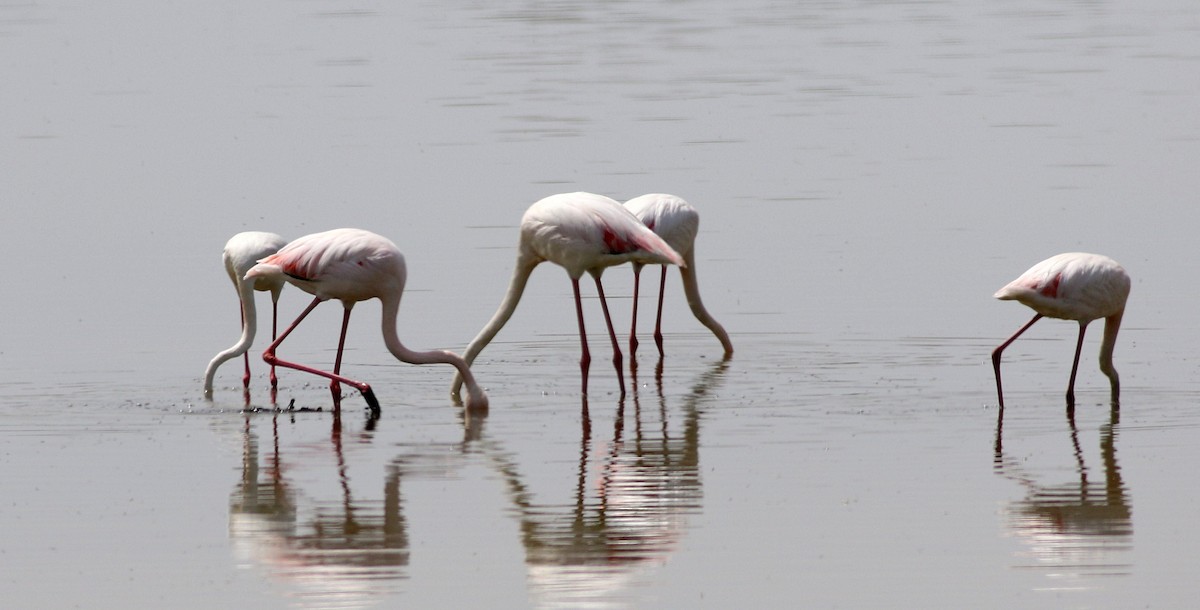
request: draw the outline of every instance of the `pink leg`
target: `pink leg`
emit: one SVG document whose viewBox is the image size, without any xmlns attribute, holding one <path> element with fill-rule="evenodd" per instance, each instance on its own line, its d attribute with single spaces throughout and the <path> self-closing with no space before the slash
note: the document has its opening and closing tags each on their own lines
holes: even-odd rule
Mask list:
<svg viewBox="0 0 1200 610">
<path fill-rule="evenodd" d="M 1085 333 L 1088 322 L 1081 322 L 1069 383 L 1066 398 L 1069 413 L 1073 413 L 1074 401 L 1074 388 L 1077 370 L 1079 363 Z"/>
<path fill-rule="evenodd" d="M 665 287 L 667 276 L 667 266 L 662 264 L 662 272 L 660 284 L 656 324 L 654 336 L 661 360 L 664 356 L 662 331 L 661 331 L 663 307 L 664 301 Z"/>
<path fill-rule="evenodd" d="M 613 362 L 619 382 L 621 396 L 624 397 L 626 392 L 623 376 L 623 357 L 620 351 L 618 342 L 608 309 L 600 277 L 599 275 L 595 275 L 594 278 L 611 341 L 613 350 Z"/>
<path fill-rule="evenodd" d="M 251 373 L 250 369 L 248 351 L 243 353 L 244 365 L 243 385 L 244 389 L 244 393 L 248 396 L 248 390 L 251 378 Z M 245 329 L 245 304 L 239 301 L 240 309 L 239 309 L 242 327 L 243 332 Z"/>
<path fill-rule="evenodd" d="M 582 348 L 582 353 L 580 363 L 582 382 L 582 393 L 586 398 L 588 382 L 588 374 L 591 359 L 587 342 L 578 278 L 572 278 L 572 283 L 577 312 L 577 316 Z"/>
<path fill-rule="evenodd" d="M 277 299 L 272 298 L 272 342 L 277 338 Z M 278 382 L 276 374 L 275 366 L 270 366 L 270 385 L 273 392 L 276 390 Z"/>
<path fill-rule="evenodd" d="M 297 370 L 320 376 L 352 386 L 360 390 L 374 413 L 379 411 L 379 405 L 369 384 L 344 377 L 340 375 L 324 371 L 299 364 L 278 359 L 275 353 L 276 349 L 286 338 L 314 308 L 322 302 L 318 296 L 310 304 L 300 315 L 263 353 L 263 359 L 269 364 Z"/>
<path fill-rule="evenodd" d="M 639 301 L 639 293 L 640 275 L 643 265 L 637 263 L 633 263 L 634 278 L 632 315 L 631 320 L 631 327 L 629 343 L 630 347 L 631 367 L 636 369 L 636 350 L 638 346 L 638 341 L 636 336 L 637 324 L 637 316 Z"/>
<path fill-rule="evenodd" d="M 351 311 L 351 307 L 345 307 L 343 319 L 335 360 L 333 374 L 340 375 L 344 345 L 346 335 Z M 335 403 L 339 402 L 341 398 L 340 384 L 335 378 L 330 385 L 331 392 Z"/>
<path fill-rule="evenodd" d="M 1043 317 L 1042 314 L 1036 314 L 1030 321 L 1023 326 L 1007 340 L 995 349 L 992 354 L 992 359 L 996 380 L 999 404 L 1002 409 L 1004 407 L 1001 381 L 1000 364 L 1002 351 L 1013 342 L 1022 334 L 1036 322 Z"/>
</svg>

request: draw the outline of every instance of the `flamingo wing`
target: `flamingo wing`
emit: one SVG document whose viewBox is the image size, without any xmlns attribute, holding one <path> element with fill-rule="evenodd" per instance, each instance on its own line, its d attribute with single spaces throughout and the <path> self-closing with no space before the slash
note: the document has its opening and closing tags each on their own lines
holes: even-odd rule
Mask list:
<svg viewBox="0 0 1200 610">
<path fill-rule="evenodd" d="M 1066 253 L 1051 257 L 1035 265 L 995 293 L 995 298 L 1003 300 L 1016 300 L 1044 315 L 1054 318 L 1087 321 L 1110 316 L 1124 309 L 1130 287 L 1129 276 L 1119 264 L 1106 256 L 1084 253 Z"/>
</svg>

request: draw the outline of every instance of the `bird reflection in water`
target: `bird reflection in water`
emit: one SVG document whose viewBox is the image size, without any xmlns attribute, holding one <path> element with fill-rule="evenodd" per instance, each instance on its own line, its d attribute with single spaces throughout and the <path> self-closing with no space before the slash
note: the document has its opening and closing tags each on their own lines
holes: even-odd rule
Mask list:
<svg viewBox="0 0 1200 610">
<path fill-rule="evenodd" d="M 1100 428 L 1100 453 L 1104 476 L 1097 481 L 1086 465 L 1074 416 L 1068 416 L 1071 443 L 1076 463 L 1076 478 L 1062 483 L 1044 484 L 1027 470 L 1028 462 L 1011 458 L 1003 449 L 1003 408 L 998 419 L 994 449 L 994 469 L 996 473 L 1020 484 L 1026 489 L 1026 497 L 1011 503 L 1008 512 L 1008 525 L 1014 534 L 1028 545 L 1028 551 L 1021 554 L 1034 560 L 1032 567 L 1048 569 L 1052 577 L 1063 580 L 1062 586 L 1079 586 L 1069 581 L 1090 577 L 1128 575 L 1132 569 L 1130 562 L 1120 557 L 1132 548 L 1132 519 L 1131 500 L 1116 459 L 1116 439 L 1119 426 L 1119 408 L 1114 402 L 1110 414 L 1110 421 Z"/>
<path fill-rule="evenodd" d="M 288 467 L 279 447 L 278 412 L 272 415 L 272 447 L 263 452 L 251 421 L 256 415 L 247 413 L 243 439 L 243 473 L 230 499 L 230 537 L 236 556 L 243 565 L 260 569 L 285 586 L 300 607 L 357 607 L 372 605 L 399 593 L 410 562 L 410 545 L 400 488 L 402 479 L 441 478 L 482 455 L 502 474 L 519 524 L 532 596 L 545 606 L 585 603 L 594 606 L 616 600 L 646 569 L 664 564 L 686 532 L 688 516 L 699 511 L 702 497 L 699 469 L 699 433 L 704 405 L 729 364 L 723 360 L 703 373 L 678 410 L 669 408 L 658 371 L 654 405 L 645 404 L 635 382 L 630 421 L 624 399 L 618 402 L 611 440 L 598 441 L 584 400 L 578 466 L 567 503 L 539 503 L 521 476 L 517 458 L 484 432 L 486 416 L 461 409 L 462 441 L 421 445 L 401 453 L 386 465 L 382 501 L 369 502 L 355 497 L 347 470 L 340 419 L 335 417 L 331 438 L 341 496 L 337 500 L 313 501 L 286 475 Z M 360 438 L 350 442 L 371 442 L 374 421 L 369 420 Z"/>
<path fill-rule="evenodd" d="M 638 581 L 643 570 L 664 564 L 687 531 L 687 518 L 702 508 L 702 491 L 699 464 L 700 427 L 705 399 L 729 366 L 725 360 L 707 370 L 682 402 L 682 420 L 674 420 L 658 376 L 656 408 L 645 406 L 635 378 L 632 396 L 632 428 L 627 427 L 624 399 L 619 400 L 611 440 L 601 442 L 593 432 L 586 395 L 583 404 L 578 466 L 569 503 L 539 501 L 523 483 L 514 460 L 492 445 L 489 451 L 506 480 L 520 523 L 532 597 L 545 607 L 602 607 L 618 603 L 619 594 Z"/>
<path fill-rule="evenodd" d="M 353 607 L 373 603 L 396 592 L 410 558 L 406 523 L 401 511 L 400 469 L 390 468 L 385 476 L 382 502 L 364 502 L 353 497 L 344 454 L 340 419 L 334 419 L 331 441 L 342 497 L 333 501 L 301 502 L 284 474 L 286 467 L 280 452 L 278 433 L 278 413 L 272 416 L 272 450 L 262 459 L 249 414 L 244 431 L 242 477 L 230 500 L 230 537 L 238 561 L 244 566 L 261 566 L 272 578 L 288 584 L 300 606 Z M 370 425 L 361 440 L 369 441 Z"/>
</svg>

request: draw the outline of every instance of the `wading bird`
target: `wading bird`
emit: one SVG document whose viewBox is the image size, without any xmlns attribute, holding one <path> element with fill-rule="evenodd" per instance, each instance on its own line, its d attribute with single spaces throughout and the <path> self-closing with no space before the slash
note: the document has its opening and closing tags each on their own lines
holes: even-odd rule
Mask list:
<svg viewBox="0 0 1200 610">
<path fill-rule="evenodd" d="M 694 316 L 716 336 L 723 346 L 725 359 L 732 356 L 733 346 L 725 330 L 709 313 L 704 306 L 699 291 L 695 265 L 694 244 L 699 229 L 699 216 L 694 207 L 680 197 L 667 194 L 647 194 L 626 202 L 624 206 L 644 224 L 658 235 L 683 258 L 685 265 L 679 268 L 687 302 Z M 631 360 L 638 345 L 636 334 L 640 273 L 644 264 L 634 260 L 633 264 L 634 280 L 633 307 L 630 340 Z M 661 358 L 663 357 L 662 315 L 667 274 L 667 265 L 662 265 L 654 338 Z"/>
<path fill-rule="evenodd" d="M 529 277 L 535 267 L 546 260 L 562 266 L 570 277 L 573 289 L 582 349 L 580 364 L 582 376 L 582 391 L 586 396 L 590 354 L 587 343 L 578 279 L 587 271 L 594 279 L 613 348 L 613 361 L 623 396 L 625 391 L 622 368 L 622 358 L 607 306 L 600 277 L 607 267 L 631 262 L 684 265 L 683 259 L 662 239 L 647 228 L 615 200 L 599 195 L 580 192 L 549 196 L 533 204 L 525 213 L 521 221 L 517 259 L 509 287 L 496 313 L 469 345 L 463 357 L 468 364 L 484 349 L 511 317 L 517 306 Z M 462 380 L 457 375 L 451 390 L 456 395 Z"/>
<path fill-rule="evenodd" d="M 1129 276 L 1119 264 L 1106 256 L 1083 253 L 1067 253 L 1054 256 L 1035 265 L 1016 279 L 995 293 L 995 298 L 1003 300 L 1016 300 L 1033 309 L 1037 314 L 1007 340 L 993 351 L 992 358 L 1000 407 L 1004 408 L 1000 369 L 1001 352 L 1043 316 L 1078 321 L 1080 328 L 1066 398 L 1070 410 L 1074 404 L 1074 386 L 1086 327 L 1092 320 L 1105 318 L 1104 334 L 1099 354 L 1100 369 L 1110 379 L 1112 401 L 1117 402 L 1119 395 L 1119 377 L 1113 365 L 1113 349 L 1124 311 L 1131 284 Z"/>
<path fill-rule="evenodd" d="M 466 382 L 469 395 L 467 408 L 482 409 L 487 407 L 487 397 L 475 380 L 464 360 L 452 352 L 438 350 L 422 352 L 411 351 L 399 341 L 396 326 L 398 311 L 406 280 L 406 265 L 403 255 L 391 241 L 374 233 L 357 229 L 338 229 L 297 238 L 276 253 L 265 258 L 247 272 L 246 278 L 274 278 L 283 279 L 315 297 L 311 303 L 299 316 L 263 353 L 266 362 L 329 378 L 336 408 L 340 401 L 340 383 L 345 383 L 360 390 L 374 413 L 379 411 L 379 405 L 369 384 L 344 377 L 340 373 L 346 331 L 352 308 L 359 301 L 378 298 L 382 305 L 382 333 L 385 345 L 391 354 L 403 362 L 415 364 L 443 363 L 455 366 Z M 319 304 L 328 299 L 339 299 L 345 308 L 333 373 L 278 359 L 275 350 L 298 324 Z"/>
<path fill-rule="evenodd" d="M 244 275 L 260 259 L 275 253 L 287 243 L 281 236 L 272 233 L 251 231 L 239 233 L 230 238 L 224 248 L 223 255 L 224 266 L 239 296 L 242 325 L 242 333 L 237 343 L 216 355 L 207 366 L 204 385 L 204 395 L 211 399 L 216 371 L 221 364 L 240 355 L 244 360 L 243 388 L 248 390 L 251 375 L 247 351 L 251 346 L 257 330 L 256 309 L 254 299 L 254 291 L 270 291 L 272 303 L 272 340 L 276 333 L 277 304 L 284 282 L 282 278 L 272 277 L 261 277 L 250 281 L 244 279 Z M 270 368 L 270 382 L 272 389 L 278 385 L 274 367 Z"/>
</svg>

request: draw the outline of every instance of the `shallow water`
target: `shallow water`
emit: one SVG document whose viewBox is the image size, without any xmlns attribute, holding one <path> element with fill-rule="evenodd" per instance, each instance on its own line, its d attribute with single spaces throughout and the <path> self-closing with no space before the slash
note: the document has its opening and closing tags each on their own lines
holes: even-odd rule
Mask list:
<svg viewBox="0 0 1200 610">
<path fill-rule="evenodd" d="M 0 162 L 5 168 L 2 255 L 12 262 L 0 316 L 0 594 L 11 607 L 547 607 L 1117 607 L 1189 605 L 1200 490 L 1194 480 L 1199 327 L 1188 288 L 1200 154 L 1200 7 L 1165 0 L 1153 2 L 716 3 L 431 3 L 394 7 L 351 1 L 167 4 L 0 3 Z M 625 199 L 647 192 L 676 192 L 702 211 L 696 263 L 706 304 L 730 332 L 737 353 L 722 363 L 717 341 L 689 316 L 676 280 L 668 282 L 666 351 L 660 371 L 644 313 L 636 382 L 621 401 L 593 291 L 584 288 L 593 359 L 588 400 L 579 395 L 578 344 L 569 282 L 551 265 L 536 270 L 518 312 L 474 367 L 493 405 L 486 417 L 466 414 L 448 398 L 449 370 L 397 364 L 382 348 L 374 301 L 355 307 L 345 372 L 372 382 L 384 408 L 376 421 L 350 396 L 336 419 L 324 381 L 285 371 L 273 404 L 257 357 L 247 410 L 236 361 L 222 367 L 214 400 L 201 397 L 203 365 L 236 339 L 236 302 L 219 262 L 221 244 L 236 231 L 261 228 L 291 237 L 338 226 L 363 226 L 393 238 L 408 258 L 409 280 L 399 326 L 407 346 L 461 350 L 493 312 L 509 280 L 520 213 L 537 198 L 579 189 Z M 1039 259 L 1066 250 L 1100 251 L 1124 263 L 1135 282 L 1115 355 L 1123 390 L 1118 411 L 1095 364 L 1098 329 L 1086 341 L 1073 419 L 1063 409 L 1074 325 L 1044 320 L 1005 352 L 1006 412 L 998 412 L 988 353 L 1030 315 L 989 295 Z M 321 306 L 285 345 L 295 360 L 329 362 L 341 308 Z M 611 269 L 604 280 L 623 345 L 632 288 L 628 269 Z M 290 321 L 309 299 L 285 289 L 280 317 Z"/>
</svg>

